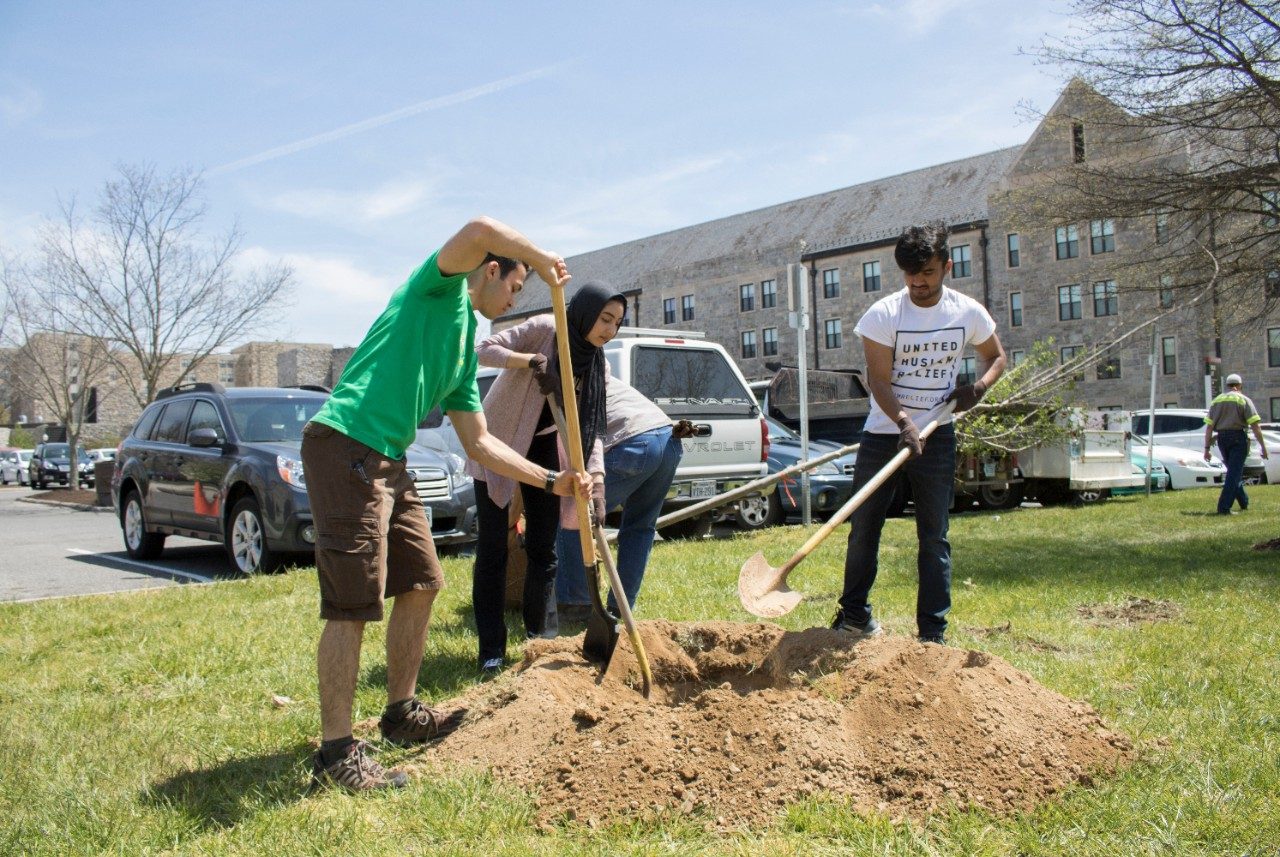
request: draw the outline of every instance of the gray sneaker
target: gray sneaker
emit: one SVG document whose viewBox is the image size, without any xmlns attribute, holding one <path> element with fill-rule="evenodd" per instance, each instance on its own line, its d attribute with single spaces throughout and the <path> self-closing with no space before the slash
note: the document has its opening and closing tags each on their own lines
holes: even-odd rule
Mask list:
<svg viewBox="0 0 1280 857">
<path fill-rule="evenodd" d="M 875 619 L 870 617 L 864 622 L 858 623 L 846 618 L 843 611 L 838 611 L 831 626 L 835 630 L 847 632 L 861 638 L 876 636 L 882 634 L 883 630 Z"/>
<path fill-rule="evenodd" d="M 334 785 L 352 792 L 359 792 L 380 789 L 404 787 L 408 781 L 407 774 L 397 769 L 388 770 L 368 756 L 369 748 L 364 741 L 356 741 L 349 748 L 346 756 L 325 767 L 321 754 L 318 750 L 314 757 L 311 785 L 313 789 L 328 785 Z"/>
</svg>

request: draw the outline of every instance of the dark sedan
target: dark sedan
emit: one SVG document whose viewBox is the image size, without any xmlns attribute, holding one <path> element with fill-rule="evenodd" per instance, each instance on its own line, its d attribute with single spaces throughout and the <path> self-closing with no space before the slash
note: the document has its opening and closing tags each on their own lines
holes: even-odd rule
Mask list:
<svg viewBox="0 0 1280 857">
<path fill-rule="evenodd" d="M 774 492 L 766 497 L 748 498 L 734 505 L 735 523 L 739 528 L 749 530 L 785 523 L 788 517 L 802 515 L 801 477 L 798 473 L 781 481 Z M 847 454 L 809 471 L 809 487 L 811 510 L 818 517 L 828 517 L 852 496 L 853 470 L 856 455 Z M 803 460 L 800 435 L 772 418 L 766 417 L 770 441 L 768 464 L 769 474 L 775 474 Z M 809 461 L 840 448 L 840 444 L 829 441 L 809 439 Z"/>
</svg>

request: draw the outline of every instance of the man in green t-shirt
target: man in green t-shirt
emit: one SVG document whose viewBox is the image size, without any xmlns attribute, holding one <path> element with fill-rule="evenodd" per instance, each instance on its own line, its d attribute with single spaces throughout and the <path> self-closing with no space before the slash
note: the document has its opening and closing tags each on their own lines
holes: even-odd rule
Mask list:
<svg viewBox="0 0 1280 857">
<path fill-rule="evenodd" d="M 431 740 L 455 728 L 462 712 L 445 713 L 425 706 L 415 695 L 432 605 L 444 580 L 423 507 L 405 468 L 404 454 L 423 418 L 438 404 L 449 416 L 469 456 L 490 470 L 563 496 L 592 490 L 588 474 L 559 473 L 530 462 L 488 433 L 476 384 L 475 310 L 491 320 L 512 309 L 530 268 L 551 286 L 562 286 L 570 279 L 563 259 L 536 246 L 514 229 L 483 216 L 467 224 L 421 265 L 395 293 L 349 361 L 331 397 L 303 431 L 302 458 L 316 533 L 316 556 L 324 624 L 317 652 L 323 742 L 314 760 L 313 782 L 333 783 L 354 791 L 405 785 L 405 773 L 386 769 L 369 757 L 367 745 L 353 738 L 352 713 L 364 623 L 383 619 L 384 598 L 395 599 L 386 634 L 388 704 L 379 724 L 383 740 L 402 746 Z"/>
</svg>

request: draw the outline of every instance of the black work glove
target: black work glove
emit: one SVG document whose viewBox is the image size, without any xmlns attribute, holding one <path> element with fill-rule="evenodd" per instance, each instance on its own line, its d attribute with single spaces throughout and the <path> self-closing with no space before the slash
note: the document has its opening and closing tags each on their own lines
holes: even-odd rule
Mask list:
<svg viewBox="0 0 1280 857">
<path fill-rule="evenodd" d="M 673 424 L 672 429 L 673 436 L 679 439 L 690 438 L 696 436 L 696 429 L 693 423 L 686 419 L 682 419 Z"/>
<path fill-rule="evenodd" d="M 924 443 L 920 436 L 919 430 L 909 417 L 905 417 L 898 421 L 899 433 L 898 449 L 908 449 L 910 453 L 909 458 L 916 458 L 923 454 Z"/>
<path fill-rule="evenodd" d="M 528 368 L 532 370 L 535 376 L 545 372 L 548 364 L 548 358 L 542 354 L 532 354 L 528 362 Z"/>
<path fill-rule="evenodd" d="M 603 526 L 606 518 L 606 505 L 604 497 L 593 497 L 592 499 L 594 520 L 596 524 Z"/>
<path fill-rule="evenodd" d="M 974 407 L 983 397 L 986 391 L 986 385 L 980 381 L 975 384 L 957 387 L 949 394 L 946 401 L 956 401 L 954 412 L 959 413 L 966 411 Z"/>
<path fill-rule="evenodd" d="M 557 370 L 549 365 L 546 356 L 538 355 L 540 363 L 536 364 L 532 360 L 530 366 L 539 389 L 544 396 L 555 396 L 555 402 L 560 403 L 562 399 L 561 379 Z"/>
</svg>

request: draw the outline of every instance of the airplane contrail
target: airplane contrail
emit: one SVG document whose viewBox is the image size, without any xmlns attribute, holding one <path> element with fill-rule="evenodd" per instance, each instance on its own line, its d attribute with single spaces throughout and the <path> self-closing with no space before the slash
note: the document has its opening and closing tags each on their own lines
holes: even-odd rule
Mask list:
<svg viewBox="0 0 1280 857">
<path fill-rule="evenodd" d="M 230 172 L 281 157 L 388 124 L 395 121 L 425 112 L 451 106 L 469 101 L 547 76 L 568 64 L 567 61 L 550 65 L 487 83 L 465 90 L 431 99 L 301 140 L 271 149 L 212 168 L 205 174 L 214 175 Z"/>
</svg>

